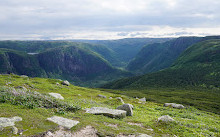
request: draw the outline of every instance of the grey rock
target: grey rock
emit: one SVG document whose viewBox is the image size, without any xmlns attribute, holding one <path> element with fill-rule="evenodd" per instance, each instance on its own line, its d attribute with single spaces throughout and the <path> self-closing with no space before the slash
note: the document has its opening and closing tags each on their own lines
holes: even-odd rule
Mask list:
<svg viewBox="0 0 220 137">
<path fill-rule="evenodd" d="M 20 77 L 24 78 L 28 78 L 28 76 L 24 75 L 20 75 Z"/>
<path fill-rule="evenodd" d="M 182 104 L 170 103 L 166 103 L 165 102 L 164 107 L 170 107 L 168 106 L 175 108 L 181 109 L 185 108 Z"/>
<path fill-rule="evenodd" d="M 122 105 L 117 107 L 116 109 L 121 110 L 127 111 L 126 112 L 127 117 L 128 116 L 132 116 L 133 114 L 133 109 L 132 111 L 133 106 L 130 104 L 124 104 Z"/>
<path fill-rule="evenodd" d="M 112 99 L 112 97 L 109 97 L 109 99 Z"/>
<path fill-rule="evenodd" d="M 107 116 L 113 118 L 122 118 L 126 117 L 126 111 L 122 110 L 112 109 L 101 107 L 92 107 L 94 108 L 86 109 L 86 113 L 88 113 L 98 115 L 102 115 Z"/>
<path fill-rule="evenodd" d="M 152 136 L 145 134 L 140 134 L 136 137 L 152 137 Z"/>
<path fill-rule="evenodd" d="M 71 84 L 66 80 L 64 81 L 62 81 L 61 84 L 68 86 Z"/>
<path fill-rule="evenodd" d="M 53 96 L 55 98 L 59 99 L 64 100 L 64 98 L 61 94 L 57 93 L 49 93 L 49 95 Z"/>
<path fill-rule="evenodd" d="M 15 124 L 15 122 L 22 121 L 22 118 L 20 117 L 16 117 L 18 116 L 10 118 L 0 117 L 0 128 L 11 126 L 14 126 Z"/>
<path fill-rule="evenodd" d="M 106 98 L 106 96 L 99 94 L 98 97 L 105 98 Z"/>
<path fill-rule="evenodd" d="M 164 123 L 175 121 L 174 119 L 167 115 L 163 115 L 165 116 L 162 116 L 158 118 L 158 122 L 166 122 Z"/>
<path fill-rule="evenodd" d="M 139 101 L 146 102 L 146 98 L 145 97 L 140 99 L 139 100 Z"/>
<path fill-rule="evenodd" d="M 12 126 L 12 130 L 13 134 L 17 135 L 18 133 L 18 129 L 14 126 Z"/>
<path fill-rule="evenodd" d="M 57 124 L 64 127 L 69 129 L 78 124 L 80 122 L 78 121 L 69 119 L 57 116 L 52 116 L 54 117 L 48 118 L 46 119 Z"/>
<path fill-rule="evenodd" d="M 124 102 L 122 98 L 120 97 L 115 98 L 119 100 L 120 100 L 121 103 L 124 104 Z"/>
</svg>

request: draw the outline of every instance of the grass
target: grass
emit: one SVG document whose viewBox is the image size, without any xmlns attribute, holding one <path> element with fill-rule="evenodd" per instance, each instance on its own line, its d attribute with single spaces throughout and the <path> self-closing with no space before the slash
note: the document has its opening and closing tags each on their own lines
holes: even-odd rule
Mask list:
<svg viewBox="0 0 220 137">
<path fill-rule="evenodd" d="M 90 125 L 97 129 L 100 135 L 104 136 L 108 135 L 115 136 L 121 133 L 126 134 L 131 134 L 144 133 L 155 136 L 161 136 L 168 135 L 172 136 L 176 135 L 181 137 L 200 136 L 202 137 L 207 136 L 220 136 L 220 119 L 219 115 L 210 112 L 202 111 L 190 106 L 185 109 L 176 109 L 164 107 L 162 103 L 155 103 L 151 101 L 147 101 L 145 104 L 139 103 L 139 101 L 131 97 L 124 95 L 115 93 L 120 91 L 113 91 L 114 93 L 93 89 L 78 87 L 72 85 L 68 86 L 60 85 L 55 84 L 60 82 L 59 80 L 38 78 L 25 78 L 15 75 L 0 75 L 0 86 L 12 87 L 23 86 L 29 90 L 37 92 L 43 95 L 46 95 L 51 92 L 60 93 L 65 99 L 64 101 L 75 106 L 80 106 L 82 109 L 75 112 L 66 111 L 66 112 L 62 114 L 54 112 L 54 108 L 36 108 L 30 109 L 21 105 L 13 105 L 10 103 L 0 103 L 0 117 L 8 117 L 19 116 L 23 118 L 24 121 L 16 122 L 16 128 L 24 130 L 23 135 L 27 136 L 39 134 L 51 130 L 57 130 L 57 125 L 46 120 L 46 118 L 56 115 L 80 121 L 79 124 L 71 129 L 74 132 L 88 125 Z M 114 98 L 119 96 L 123 98 L 124 102 L 134 105 L 134 115 L 123 119 L 114 119 L 100 115 L 85 114 L 83 109 L 96 106 L 99 106 L 111 108 L 115 108 L 122 104 Z M 161 124 L 157 122 L 157 118 L 163 115 L 170 115 L 176 121 L 168 124 L 163 123 Z M 0 136 L 11 136 L 11 128 L 5 128 L 0 132 Z M 129 125 L 128 122 L 135 123 L 141 123 L 144 127 L 140 127 L 135 125 Z M 106 95 L 106 99 L 97 97 L 98 94 Z M 117 125 L 117 128 L 107 126 L 106 124 L 110 124 Z M 151 128 L 155 131 L 146 130 Z M 109 97 L 113 97 L 112 101 Z M 146 98 L 151 99 L 151 96 Z"/>
<path fill-rule="evenodd" d="M 187 106 L 193 106 L 197 108 L 198 109 L 216 113 L 220 115 L 220 102 L 219 98 L 220 98 L 219 90 L 196 88 L 187 88 L 183 89 L 173 88 L 146 88 L 144 89 L 135 90 L 130 89 L 118 90 L 104 89 L 100 89 L 100 90 L 120 95 L 126 95 L 134 98 L 135 97 L 146 97 L 147 100 L 155 102 L 160 103 L 174 102 L 186 105 Z"/>
</svg>

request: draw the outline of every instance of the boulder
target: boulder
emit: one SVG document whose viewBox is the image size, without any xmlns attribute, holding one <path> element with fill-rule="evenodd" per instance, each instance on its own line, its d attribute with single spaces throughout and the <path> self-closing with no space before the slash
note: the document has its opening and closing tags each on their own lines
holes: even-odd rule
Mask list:
<svg viewBox="0 0 220 137">
<path fill-rule="evenodd" d="M 0 117 L 0 128 L 11 126 L 14 126 L 15 124 L 15 122 L 22 121 L 22 118 L 20 117 L 16 117 L 18 116 L 10 118 Z"/>
<path fill-rule="evenodd" d="M 57 124 L 64 127 L 69 129 L 78 124 L 80 122 L 78 121 L 69 119 L 57 116 L 52 116 L 54 117 L 48 118 L 46 119 Z"/>
<path fill-rule="evenodd" d="M 86 113 L 88 113 L 98 115 L 102 115 L 107 116 L 113 118 L 122 118 L 126 117 L 126 111 L 122 110 L 112 109 L 101 107 L 93 107 L 89 109 L 86 109 Z"/>
<path fill-rule="evenodd" d="M 123 110 L 127 112 L 126 115 L 128 116 L 132 116 L 133 114 L 133 109 L 132 111 L 133 107 L 131 104 L 124 104 L 122 105 L 117 107 L 116 109 L 121 110 Z"/>
<path fill-rule="evenodd" d="M 181 109 L 185 108 L 182 104 L 170 103 L 166 103 L 165 102 L 164 107 L 171 107 Z"/>
<path fill-rule="evenodd" d="M 62 81 L 61 84 L 68 86 L 71 84 L 66 80 L 64 81 Z"/>
<path fill-rule="evenodd" d="M 167 115 L 163 115 L 165 116 L 162 116 L 158 118 L 158 122 L 163 122 L 168 123 L 166 122 L 171 122 L 176 121 L 174 119 Z"/>
<path fill-rule="evenodd" d="M 50 93 L 48 94 L 54 97 L 54 98 L 64 100 L 64 98 L 61 94 L 57 93 Z"/>
<path fill-rule="evenodd" d="M 124 104 L 124 102 L 122 98 L 120 97 L 115 98 L 118 100 L 120 100 L 121 103 Z"/>
<path fill-rule="evenodd" d="M 98 97 L 102 98 L 106 98 L 106 96 L 99 94 Z"/>
</svg>

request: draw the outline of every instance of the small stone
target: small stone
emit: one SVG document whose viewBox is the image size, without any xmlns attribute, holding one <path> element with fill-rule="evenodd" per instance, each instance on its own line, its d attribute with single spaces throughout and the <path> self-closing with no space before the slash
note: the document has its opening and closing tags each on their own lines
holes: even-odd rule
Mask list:
<svg viewBox="0 0 220 137">
<path fill-rule="evenodd" d="M 53 136 L 53 132 L 52 134 L 49 130 L 46 134 L 47 136 L 51 136 L 52 137 Z"/>
<path fill-rule="evenodd" d="M 66 80 L 62 82 L 60 83 L 67 86 L 68 86 L 71 84 Z"/>
<path fill-rule="evenodd" d="M 24 75 L 19 76 L 23 78 L 28 78 L 28 76 Z"/>
<path fill-rule="evenodd" d="M 132 111 L 133 106 L 130 104 L 124 104 L 122 105 L 117 107 L 116 109 L 121 110 L 123 110 L 127 112 L 126 115 L 128 116 L 132 116 L 133 114 L 133 109 Z"/>
<path fill-rule="evenodd" d="M 81 94 L 78 94 L 78 96 L 81 96 Z"/>
<path fill-rule="evenodd" d="M 146 102 L 146 98 L 145 97 L 140 99 L 139 100 L 139 101 Z"/>
<path fill-rule="evenodd" d="M 18 133 L 18 129 L 14 126 L 12 126 L 12 130 L 13 134 L 17 135 Z"/>
<path fill-rule="evenodd" d="M 60 85 L 57 81 L 56 85 Z"/>
<path fill-rule="evenodd" d="M 80 122 L 78 121 L 69 119 L 57 116 L 54 116 L 50 118 L 47 118 L 47 120 L 51 121 L 59 125 L 69 129 L 78 124 Z"/>
<path fill-rule="evenodd" d="M 124 102 L 122 98 L 120 97 L 115 98 L 119 100 L 120 100 L 121 103 L 124 104 Z"/>
<path fill-rule="evenodd" d="M 182 104 L 170 103 L 166 103 L 165 102 L 164 107 L 169 107 L 169 106 L 174 108 L 181 109 L 185 108 Z"/>
<path fill-rule="evenodd" d="M 166 122 L 171 122 L 176 121 L 174 119 L 167 115 L 163 115 L 165 116 L 162 116 L 158 118 L 158 122 L 163 122 L 168 123 Z"/>
<path fill-rule="evenodd" d="M 61 94 L 57 93 L 49 93 L 49 95 L 53 96 L 55 98 L 59 99 L 64 100 L 64 98 Z"/>
<path fill-rule="evenodd" d="M 99 94 L 98 97 L 102 98 L 106 98 L 106 96 Z"/>
<path fill-rule="evenodd" d="M 145 129 L 149 131 L 154 131 L 154 130 L 150 128 L 151 129 Z"/>
<path fill-rule="evenodd" d="M 109 97 L 109 99 L 112 99 L 112 97 Z"/>
<path fill-rule="evenodd" d="M 152 137 L 152 136 L 145 134 L 140 134 L 136 137 Z"/>
</svg>

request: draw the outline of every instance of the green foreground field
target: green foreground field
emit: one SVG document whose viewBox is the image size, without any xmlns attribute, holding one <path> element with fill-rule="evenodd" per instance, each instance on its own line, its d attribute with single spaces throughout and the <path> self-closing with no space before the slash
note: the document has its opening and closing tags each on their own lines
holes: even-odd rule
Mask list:
<svg viewBox="0 0 220 137">
<path fill-rule="evenodd" d="M 213 105 L 219 106 L 218 97 L 214 92 L 212 96 L 211 93 L 204 94 L 208 92 L 198 92 L 194 94 L 190 91 L 185 97 L 177 90 L 169 93 L 155 90 L 149 90 L 149 92 L 125 91 L 118 91 L 112 90 L 100 91 L 104 89 L 92 89 L 74 86 L 73 85 L 67 86 L 56 84 L 62 81 L 54 79 L 32 78 L 25 78 L 15 75 L 0 75 L 1 96 L 0 99 L 0 117 L 9 117 L 18 116 L 23 118 L 23 120 L 14 124 L 19 129 L 24 131 L 23 136 L 39 135 L 50 130 L 55 131 L 59 126 L 46 120 L 47 118 L 55 115 L 79 121 L 80 123 L 70 130 L 75 132 L 89 125 L 98 130 L 99 136 L 116 136 L 119 134 L 126 134 L 124 135 L 143 133 L 154 136 L 178 136 L 182 137 L 207 136 L 220 136 L 220 118 L 218 114 L 197 109 L 193 105 L 197 107 L 198 103 L 194 97 L 198 93 L 197 97 L 201 99 L 201 105 L 207 103 L 206 107 Z M 13 102 L 7 102 L 5 98 L 3 98 L 3 89 L 11 87 L 17 87 L 22 86 L 33 92 L 38 92 L 43 95 L 47 95 L 52 92 L 61 94 L 65 98 L 64 102 L 74 105 L 81 109 L 75 112 L 65 111 L 61 113 L 53 108 L 41 108 L 35 107 L 31 108 L 21 105 L 13 105 Z M 92 107 L 102 107 L 115 108 L 122 103 L 116 99 L 116 97 L 122 97 L 125 103 L 131 103 L 134 107 L 134 116 L 128 116 L 123 119 L 114 119 L 100 115 L 94 115 L 85 113 L 84 109 Z M 185 109 L 176 109 L 163 106 L 162 102 L 170 102 L 188 104 Z M 157 120 L 161 115 L 169 115 L 176 121 L 169 123 L 158 123 Z M 12 135 L 10 127 L 6 127 L 0 132 L 0 136 L 10 136 Z M 148 102 L 141 103 L 133 97 L 146 97 Z M 99 94 L 107 96 L 107 98 L 102 98 L 98 97 Z M 135 123 L 142 126 L 132 125 L 129 123 Z M 114 99 L 109 99 L 110 96 Z M 162 103 L 156 103 L 155 101 L 160 102 Z M 220 108 L 216 108 L 217 111 Z"/>
</svg>

